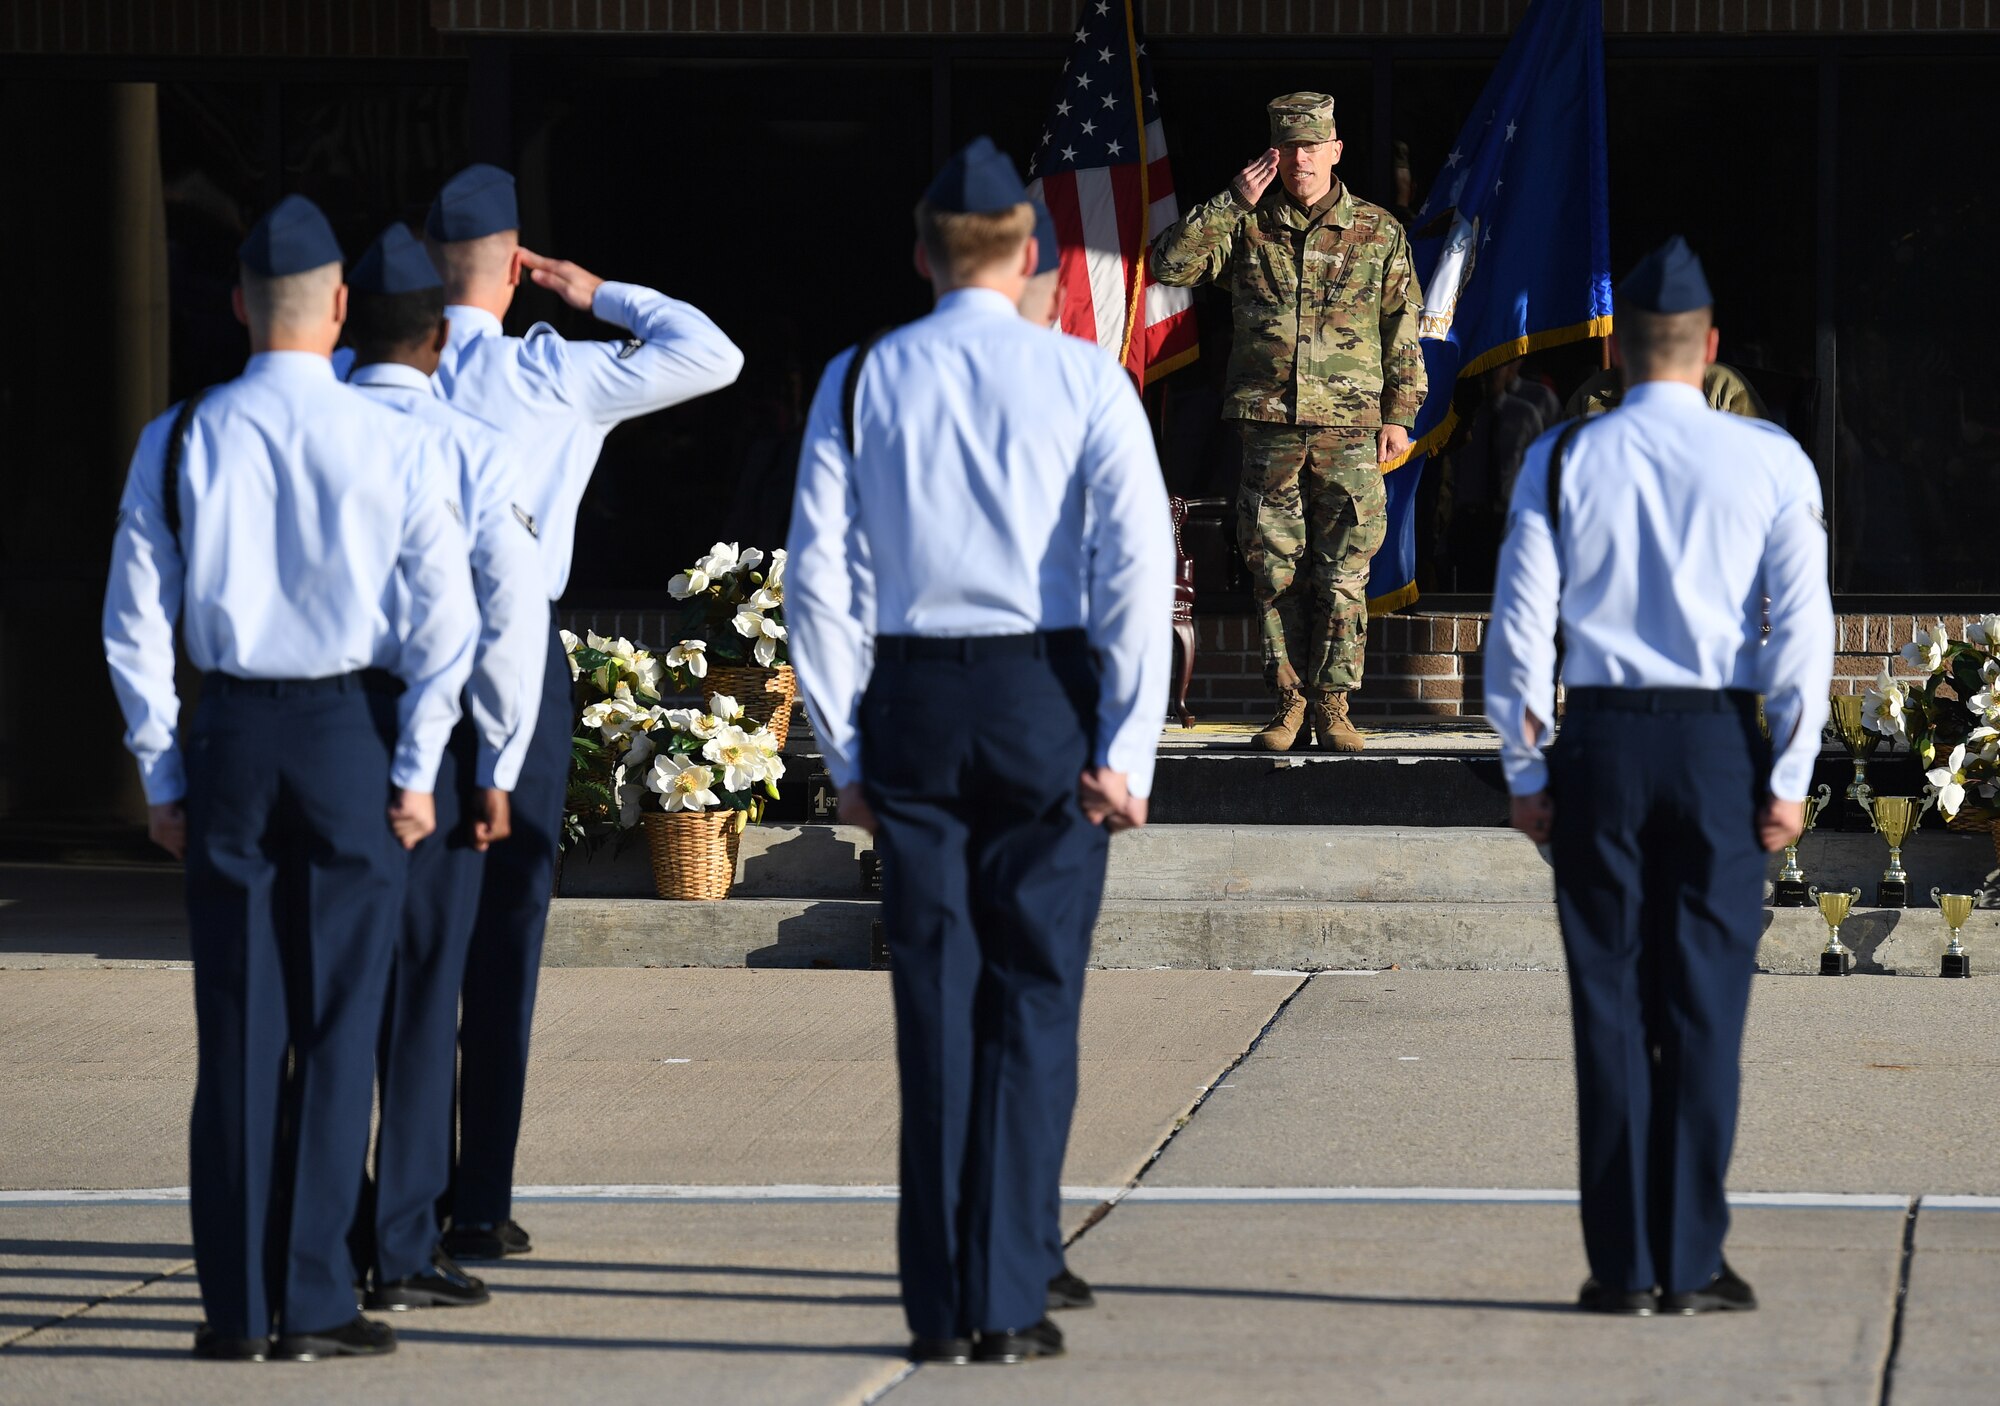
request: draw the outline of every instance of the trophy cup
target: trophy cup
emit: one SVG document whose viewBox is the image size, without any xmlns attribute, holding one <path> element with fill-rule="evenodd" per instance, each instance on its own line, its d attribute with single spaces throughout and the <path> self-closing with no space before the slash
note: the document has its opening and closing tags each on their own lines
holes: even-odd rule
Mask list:
<svg viewBox="0 0 2000 1406">
<path fill-rule="evenodd" d="M 1942 894 L 1936 887 L 1930 892 L 1942 914 L 1950 935 L 1949 944 L 1943 955 L 1940 976 L 1947 978 L 1961 978 L 1971 976 L 1969 956 L 1961 944 L 1960 932 L 1982 894 Z"/>
<path fill-rule="evenodd" d="M 1807 906 L 1808 901 L 1805 877 L 1799 863 L 1798 848 L 1805 834 L 1814 830 L 1817 818 L 1832 800 L 1830 785 L 1822 784 L 1817 791 L 1806 798 L 1803 804 L 1803 832 L 1799 839 L 1785 847 L 1785 862 L 1774 888 L 1773 907 L 1796 908 Z"/>
<path fill-rule="evenodd" d="M 1866 816 L 1872 791 L 1867 779 L 1867 764 L 1882 740 L 1881 735 L 1866 728 L 1863 722 L 1864 699 L 1861 695 L 1837 694 L 1831 697 L 1831 723 L 1837 737 L 1848 751 L 1854 767 L 1854 776 L 1845 792 L 1846 798 Z"/>
<path fill-rule="evenodd" d="M 1842 976 L 1850 973 L 1855 955 L 1840 942 L 1840 927 L 1849 914 L 1853 903 L 1862 895 L 1858 888 L 1845 892 L 1823 893 L 1815 887 L 1809 890 L 1830 930 L 1828 944 L 1821 954 L 1820 974 Z"/>
<path fill-rule="evenodd" d="M 1890 863 L 1878 883 L 1876 907 L 1908 907 L 1908 876 L 1901 862 L 1901 847 L 1914 831 L 1932 802 L 1928 795 L 1920 806 L 1912 797 L 1871 797 L 1864 802 L 1876 829 L 1890 846 Z"/>
</svg>

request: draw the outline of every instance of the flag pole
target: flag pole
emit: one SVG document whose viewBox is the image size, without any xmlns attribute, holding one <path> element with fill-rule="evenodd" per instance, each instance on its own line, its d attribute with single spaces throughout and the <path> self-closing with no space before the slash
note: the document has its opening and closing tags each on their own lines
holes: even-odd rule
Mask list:
<svg viewBox="0 0 2000 1406">
<path fill-rule="evenodd" d="M 1120 354 L 1121 363 L 1129 366 L 1132 341 L 1143 313 L 1142 298 L 1145 281 L 1146 256 L 1150 246 L 1150 218 L 1149 157 L 1146 138 L 1145 96 L 1141 86 L 1134 0 L 1124 0 L 1137 139 L 1140 195 L 1136 257 L 1132 261 L 1131 290 Z M 1143 392 L 1146 381 L 1146 367 L 1142 364 L 1136 371 L 1137 387 Z"/>
</svg>

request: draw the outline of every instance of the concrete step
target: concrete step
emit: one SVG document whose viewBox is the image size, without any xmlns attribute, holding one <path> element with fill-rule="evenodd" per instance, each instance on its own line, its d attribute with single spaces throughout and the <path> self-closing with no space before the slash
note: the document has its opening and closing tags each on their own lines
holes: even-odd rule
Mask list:
<svg viewBox="0 0 2000 1406">
<path fill-rule="evenodd" d="M 1551 874 L 1544 856 L 1511 830 L 1501 828 L 1158 825 L 1117 837 L 1112 846 L 1105 894 L 1110 900 L 1227 904 L 1254 901 L 1440 905 L 1546 903 L 1552 900 Z M 870 838 L 856 828 L 810 825 L 755 825 L 745 832 L 736 898 L 838 899 L 864 897 L 860 857 L 871 850 Z M 1931 886 L 1971 892 L 1995 863 L 1989 837 L 1926 830 L 1904 848 L 1914 896 L 1927 903 Z M 1809 882 L 1830 890 L 1861 889 L 1867 902 L 1888 859 L 1886 846 L 1874 835 L 1813 832 L 1800 849 Z M 642 835 L 621 849 L 608 844 L 593 857 L 567 856 L 560 880 L 564 897 L 649 898 L 654 892 Z M 1768 871 L 1774 880 L 1782 860 L 1772 857 Z"/>
<path fill-rule="evenodd" d="M 1425 969 L 1554 970 L 1563 967 L 1563 955 L 1554 905 L 1548 902 L 1445 904 L 1251 900 L 1204 902 L 1108 899 L 1095 932 L 1091 962 L 1095 967 L 1258 970 Z M 867 967 L 879 904 L 862 899 L 738 898 L 711 903 L 602 899 L 557 899 L 549 923 L 544 963 L 557 966 L 654 966 Z M 1935 909 L 1856 909 L 1842 929 L 1843 941 L 1858 953 L 1857 971 L 1936 976 L 1947 934 Z M 1828 931 L 1815 910 L 1767 910 L 1758 965 L 1771 972 L 1815 972 Z M 1963 931 L 1976 973 L 2000 974 L 2000 911 L 1980 911 Z"/>
</svg>

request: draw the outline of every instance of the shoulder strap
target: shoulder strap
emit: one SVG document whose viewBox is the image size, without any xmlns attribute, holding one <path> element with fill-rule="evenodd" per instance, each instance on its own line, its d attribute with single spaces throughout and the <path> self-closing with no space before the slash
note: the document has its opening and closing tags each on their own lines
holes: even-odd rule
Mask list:
<svg viewBox="0 0 2000 1406">
<path fill-rule="evenodd" d="M 842 399 L 845 443 L 851 457 L 856 449 L 856 405 L 859 381 L 864 363 L 873 346 L 892 329 L 883 328 L 873 332 L 858 343 L 844 377 Z"/>
<path fill-rule="evenodd" d="M 1560 496 L 1562 475 L 1566 456 L 1575 438 L 1585 423 L 1585 417 L 1579 416 L 1561 430 L 1551 450 L 1546 489 L 1546 504 L 1552 537 L 1559 534 L 1561 522 Z"/>
<path fill-rule="evenodd" d="M 162 502 L 166 524 L 178 543 L 181 531 L 181 517 L 178 492 L 181 466 L 188 430 L 195 410 L 205 394 L 205 389 L 200 389 L 188 396 L 182 403 L 174 420 L 166 449 L 161 486 Z"/>
</svg>

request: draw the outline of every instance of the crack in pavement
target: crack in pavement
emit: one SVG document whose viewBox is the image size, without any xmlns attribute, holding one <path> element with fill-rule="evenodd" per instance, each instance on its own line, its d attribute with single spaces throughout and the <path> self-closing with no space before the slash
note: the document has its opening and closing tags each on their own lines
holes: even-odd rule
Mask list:
<svg viewBox="0 0 2000 1406">
<path fill-rule="evenodd" d="M 1204 1087 L 1185 1114 L 1181 1115 L 1130 1180 L 1113 1195 L 1096 1206 L 1077 1229 L 1064 1240 L 1065 1249 L 1073 1245 L 1098 1224 L 1132 1191 L 1138 1187 L 1173 1142 L 1198 1114 L 1213 1094 L 1254 1054 L 1300 994 L 1324 973 L 1303 973 L 1246 1047 Z M 864 1399 L 861 1406 L 875 1406 L 922 1370 L 922 1364 L 911 1363 L 905 1371 Z"/>
<path fill-rule="evenodd" d="M 44 1331 L 80 1317 L 103 1305 L 123 1299 L 165 1280 L 193 1269 L 196 1262 L 190 1259 L 152 1276 L 138 1281 L 118 1290 L 84 1302 L 65 1312 L 28 1327 L 12 1336 L 0 1341 L 0 1351 L 5 1351 Z"/>
</svg>

